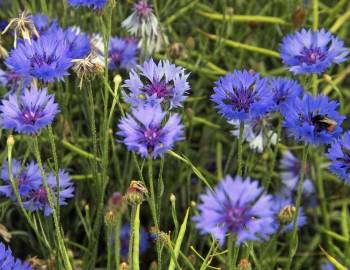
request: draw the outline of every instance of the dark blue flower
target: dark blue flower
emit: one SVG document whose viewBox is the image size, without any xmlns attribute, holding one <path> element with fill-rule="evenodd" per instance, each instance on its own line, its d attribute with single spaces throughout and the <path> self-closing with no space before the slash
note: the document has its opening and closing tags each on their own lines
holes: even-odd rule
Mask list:
<svg viewBox="0 0 350 270">
<path fill-rule="evenodd" d="M 196 227 L 200 230 L 202 234 L 211 234 L 223 245 L 225 241 L 226 234 L 233 234 L 236 238 L 236 245 L 238 246 L 243 242 L 267 239 L 270 234 L 274 233 L 276 228 L 275 219 L 274 203 L 271 196 L 265 194 L 263 188 L 259 187 L 258 181 L 253 181 L 249 178 L 243 179 L 239 176 L 234 179 L 227 175 L 224 179 L 222 179 L 214 190 L 214 192 L 210 190 L 200 196 L 201 202 L 198 206 L 199 211 L 199 215 L 193 218 L 196 223 Z"/>
<path fill-rule="evenodd" d="M 68 0 L 68 4 L 72 6 L 79 7 L 87 7 L 96 10 L 100 10 L 104 8 L 107 3 L 107 0 Z"/>
<path fill-rule="evenodd" d="M 88 37 L 85 33 L 81 32 L 80 28 L 76 27 L 70 27 L 63 31 L 63 37 L 66 41 L 68 45 L 68 57 L 75 59 L 80 59 L 85 57 L 90 53 L 91 49 L 90 45 L 90 41 Z"/>
<path fill-rule="evenodd" d="M 30 194 L 33 189 L 37 189 L 41 183 L 41 177 L 39 168 L 37 164 L 32 161 L 28 164 L 22 167 L 21 162 L 14 159 L 12 161 L 12 174 L 14 179 L 17 184 L 19 194 L 23 199 Z M 12 199 L 12 200 L 16 200 L 14 192 L 11 184 L 9 175 L 8 170 L 8 163 L 6 160 L 1 167 L 1 178 L 5 184 L 0 186 L 0 194 Z"/>
<path fill-rule="evenodd" d="M 273 94 L 274 109 L 277 111 L 282 111 L 285 107 L 288 103 L 289 104 L 293 103 L 295 98 L 299 97 L 303 94 L 304 90 L 303 88 L 297 81 L 282 77 L 274 77 L 276 78 L 271 78 L 269 81 L 269 86 Z"/>
<path fill-rule="evenodd" d="M 136 58 L 138 51 L 138 45 L 135 39 L 130 38 L 126 38 L 112 37 L 109 43 L 109 67 L 111 70 L 120 69 L 130 69 L 136 65 Z"/>
<path fill-rule="evenodd" d="M 223 116 L 230 120 L 234 120 L 245 121 L 255 119 L 261 116 L 270 110 L 272 106 L 271 92 L 269 90 L 266 79 L 261 79 L 259 73 L 252 73 L 245 70 L 236 70 L 232 73 L 228 73 L 224 76 L 219 78 L 219 80 L 215 82 L 214 93 L 210 98 L 216 103 L 216 107 Z"/>
<path fill-rule="evenodd" d="M 331 161 L 329 168 L 332 172 L 340 177 L 346 184 L 350 185 L 350 130 L 343 135 L 343 138 L 335 140 L 333 142 L 329 150 L 328 151 L 328 157 Z"/>
<path fill-rule="evenodd" d="M 335 267 L 329 262 L 327 262 L 321 265 L 321 270 L 335 270 Z"/>
<path fill-rule="evenodd" d="M 130 224 L 124 224 L 121 229 L 120 234 L 120 250 L 121 254 L 124 258 L 128 256 L 129 249 L 130 233 Z M 140 230 L 139 249 L 139 254 L 141 255 L 146 252 L 149 247 L 149 236 L 144 227 L 140 226 Z"/>
<path fill-rule="evenodd" d="M 23 203 L 25 208 L 31 211 L 43 210 L 45 216 L 51 215 L 52 210 L 49 204 L 46 190 L 43 183 L 37 188 L 32 190 L 30 194 Z M 67 199 L 74 197 L 74 185 L 72 181 L 69 174 L 65 170 L 61 170 L 58 172 L 59 184 L 59 205 L 67 205 Z M 56 176 L 51 172 L 46 176 L 46 180 L 49 187 L 53 191 L 54 197 L 57 195 L 57 187 Z M 57 198 L 53 198 L 54 202 Z"/>
<path fill-rule="evenodd" d="M 132 113 L 121 119 L 120 124 L 119 122 L 117 135 L 123 137 L 122 142 L 127 146 L 129 150 L 137 152 L 140 156 L 145 157 L 149 156 L 156 158 L 163 155 L 168 150 L 173 149 L 174 143 L 183 139 L 183 127 L 180 116 L 177 114 L 170 115 L 166 121 L 165 120 L 166 113 L 158 106 L 150 107 L 152 106 L 144 106 L 146 107 L 133 108 Z"/>
<path fill-rule="evenodd" d="M 340 115 L 336 110 L 338 106 L 337 101 L 330 101 L 327 96 L 320 95 L 315 97 L 306 93 L 302 99 L 296 97 L 294 104 L 289 104 L 283 114 L 285 118 L 284 125 L 287 129 L 288 133 L 292 135 L 298 141 L 303 141 L 309 144 L 319 145 L 331 143 L 333 139 L 339 137 L 342 131 L 341 125 L 345 117 Z"/>
<path fill-rule="evenodd" d="M 8 99 L 1 100 L 0 111 L 0 118 L 2 121 L 3 128 L 8 129 L 13 129 L 19 133 L 29 134 L 33 135 L 38 133 L 40 130 L 53 122 L 54 118 L 59 111 L 58 106 L 54 99 L 54 95 L 48 95 L 46 89 L 38 90 L 33 87 L 30 89 L 25 89 L 19 97 L 15 94 L 9 95 Z"/>
<path fill-rule="evenodd" d="M 14 71 L 12 71 L 4 70 L 0 69 L 0 85 L 1 85 L 7 89 L 8 91 L 7 95 L 11 94 L 17 90 L 21 90 L 20 87 L 24 88 L 30 84 L 30 82 L 28 79 L 24 80 L 21 76 Z"/>
<path fill-rule="evenodd" d="M 72 64 L 69 55 L 67 42 L 54 32 L 42 36 L 36 40 L 28 41 L 27 40 L 20 43 L 17 48 L 13 49 L 5 62 L 9 69 L 15 72 L 24 78 L 29 78 L 33 77 L 44 82 L 52 82 L 56 80 L 63 80 L 64 76 L 69 75 L 68 70 Z"/>
<path fill-rule="evenodd" d="M 33 21 L 37 31 L 38 31 L 39 35 L 41 35 L 45 33 L 46 32 L 50 32 L 58 29 L 58 24 L 57 20 L 53 20 L 51 21 L 46 15 L 39 13 L 38 13 L 33 16 Z"/>
<path fill-rule="evenodd" d="M 346 61 L 348 53 L 347 48 L 343 45 L 345 43 L 332 34 L 324 29 L 313 32 L 311 29 L 307 30 L 303 29 L 290 35 L 289 35 L 284 38 L 280 47 L 280 53 L 284 64 L 288 66 L 290 71 L 297 74 L 322 73 L 334 63 L 340 63 Z"/>
<path fill-rule="evenodd" d="M 0 269 L 3 270 L 30 270 L 32 269 L 30 265 L 26 262 L 23 262 L 19 259 L 14 258 L 12 254 L 12 251 L 8 248 L 1 242 L 0 243 Z"/>
<path fill-rule="evenodd" d="M 145 104 L 153 104 L 158 103 L 163 104 L 171 108 L 179 107 L 186 98 L 186 94 L 190 87 L 187 81 L 188 75 L 183 68 L 170 63 L 166 60 L 159 62 L 157 66 L 152 59 L 144 62 L 144 66 L 138 66 L 137 69 L 132 70 L 129 75 L 130 78 L 125 81 L 124 87 L 128 90 L 124 97 L 126 101 L 135 107 Z"/>
</svg>

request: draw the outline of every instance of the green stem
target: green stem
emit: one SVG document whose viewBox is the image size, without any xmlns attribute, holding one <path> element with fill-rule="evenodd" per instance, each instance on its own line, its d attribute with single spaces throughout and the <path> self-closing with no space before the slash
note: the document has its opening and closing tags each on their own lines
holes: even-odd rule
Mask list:
<svg viewBox="0 0 350 270">
<path fill-rule="evenodd" d="M 49 205 L 52 211 L 52 213 L 54 224 L 57 241 L 59 251 L 60 251 L 65 267 L 67 270 L 71 270 L 73 269 L 70 262 L 69 258 L 68 253 L 65 246 L 62 233 L 58 219 L 56 206 L 53 201 L 53 197 L 54 197 L 53 191 L 48 185 L 40 154 L 38 139 L 38 137 L 35 137 L 34 142 L 34 149 L 39 168 L 42 177 L 42 181 L 46 192 Z"/>
<path fill-rule="evenodd" d="M 157 217 L 156 196 L 154 188 L 153 179 L 153 162 L 152 157 L 148 157 L 148 163 L 147 161 L 148 167 L 148 175 L 149 181 L 150 197 L 149 202 L 151 210 L 151 213 L 156 230 L 157 233 L 159 233 L 159 225 Z M 162 269 L 161 266 L 161 250 L 160 241 L 156 241 L 157 256 L 158 262 L 158 270 Z"/>
<path fill-rule="evenodd" d="M 242 176 L 242 164 L 243 144 L 243 140 L 244 126 L 244 122 L 241 121 L 240 124 L 239 136 L 238 145 L 238 164 L 237 175 Z"/>
<path fill-rule="evenodd" d="M 133 250 L 134 232 L 134 223 L 135 221 L 136 209 L 134 205 L 132 207 L 130 221 L 130 235 L 129 240 L 128 257 L 128 263 L 129 265 L 133 265 Z"/>
<path fill-rule="evenodd" d="M 309 149 L 309 145 L 305 144 L 303 149 L 302 160 L 300 177 L 298 191 L 296 201 L 296 209 L 294 217 L 293 228 L 291 240 L 290 242 L 289 257 L 287 264 L 286 269 L 289 270 L 291 266 L 298 247 L 298 217 L 300 209 L 303 186 L 305 175 L 307 158 Z"/>
<path fill-rule="evenodd" d="M 318 28 L 319 19 L 318 8 L 319 10 L 318 0 L 313 0 L 313 31 L 316 31 Z"/>
<path fill-rule="evenodd" d="M 109 223 L 106 227 L 107 235 L 106 239 L 107 245 L 107 270 L 112 270 L 112 245 L 111 241 L 112 237 L 112 227 Z"/>
<path fill-rule="evenodd" d="M 141 204 L 137 204 L 136 207 L 134 223 L 133 229 L 132 229 L 134 233 L 133 250 L 133 270 L 137 270 L 141 269 L 138 267 L 140 266 L 139 261 L 139 241 L 140 235 L 139 237 L 140 227 L 140 208 Z"/>
<path fill-rule="evenodd" d="M 232 234 L 230 234 L 227 244 L 228 251 L 227 256 L 228 256 L 227 260 L 228 264 L 228 269 L 231 270 L 235 270 L 236 268 L 236 262 L 237 258 L 236 253 L 238 253 L 238 249 L 236 245 L 235 246 L 236 241 L 236 237 Z"/>
<path fill-rule="evenodd" d="M 114 253 L 116 269 L 119 270 L 120 268 L 120 238 L 121 222 L 121 218 L 117 218 L 119 219 L 116 222 L 116 224 L 114 234 Z"/>
<path fill-rule="evenodd" d="M 317 96 L 316 95 L 318 94 L 318 79 L 317 74 L 312 74 L 312 89 L 313 95 Z"/>
</svg>

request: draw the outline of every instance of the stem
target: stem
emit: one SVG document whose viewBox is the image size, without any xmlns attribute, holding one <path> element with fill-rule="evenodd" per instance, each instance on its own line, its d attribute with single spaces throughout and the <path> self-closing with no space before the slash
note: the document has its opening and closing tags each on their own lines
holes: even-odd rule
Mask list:
<svg viewBox="0 0 350 270">
<path fill-rule="evenodd" d="M 116 269 L 119 270 L 120 268 L 120 236 L 121 222 L 121 218 L 118 218 L 117 222 L 116 220 L 116 224 L 114 234 L 114 251 L 115 261 Z"/>
<path fill-rule="evenodd" d="M 316 95 L 318 94 L 318 79 L 317 74 L 312 74 L 312 87 L 313 95 L 317 96 Z"/>
<path fill-rule="evenodd" d="M 298 224 L 297 226 L 299 211 L 300 209 L 303 186 L 305 175 L 306 167 L 306 163 L 309 149 L 309 145 L 305 144 L 303 149 L 302 160 L 301 170 L 299 184 L 297 196 L 296 201 L 296 208 L 294 220 L 293 225 L 293 230 L 290 244 L 289 255 L 289 260 L 288 260 L 286 269 L 289 270 L 291 266 L 293 259 L 298 247 Z"/>
<path fill-rule="evenodd" d="M 150 197 L 149 202 L 151 210 L 151 212 L 153 220 L 156 230 L 157 233 L 159 233 L 159 225 L 157 217 L 156 198 L 153 181 L 153 162 L 152 157 L 148 157 L 148 175 L 149 181 Z M 157 254 L 158 264 L 158 269 L 160 270 L 161 268 L 161 250 L 160 241 L 156 241 Z"/>
<path fill-rule="evenodd" d="M 237 175 L 242 176 L 242 156 L 243 140 L 244 126 L 244 122 L 241 121 L 240 124 L 239 136 L 238 147 L 238 164 Z"/>
<path fill-rule="evenodd" d="M 39 168 L 42 177 L 42 181 L 45 188 L 49 205 L 52 210 L 52 214 L 54 223 L 55 231 L 57 239 L 58 248 L 60 251 L 65 267 L 67 270 L 71 270 L 73 269 L 70 262 L 69 258 L 68 253 L 65 246 L 64 241 L 63 235 L 61 235 L 61 229 L 59 223 L 57 214 L 56 207 L 53 201 L 53 197 L 54 195 L 52 190 L 48 185 L 43 167 L 39 148 L 38 137 L 35 137 L 34 142 L 34 149 Z"/>
<path fill-rule="evenodd" d="M 137 270 L 141 269 L 138 267 L 140 266 L 139 261 L 139 242 L 140 234 L 139 236 L 140 230 L 140 208 L 141 204 L 137 204 L 136 207 L 134 223 L 134 225 L 132 229 L 134 233 L 133 248 L 133 270 Z"/>
<path fill-rule="evenodd" d="M 129 239 L 128 256 L 128 264 L 131 265 L 132 265 L 133 259 L 133 249 L 134 233 L 133 228 L 134 230 L 134 225 L 136 210 L 135 206 L 133 204 L 131 212 L 130 225 L 130 234 Z"/>
<path fill-rule="evenodd" d="M 237 258 L 236 253 L 238 254 L 237 248 L 235 244 L 236 242 L 236 237 L 232 234 L 230 234 L 227 245 L 228 251 L 227 256 L 228 256 L 227 260 L 228 264 L 228 269 L 231 270 L 235 270 L 236 266 L 236 262 Z"/>
<path fill-rule="evenodd" d="M 318 8 L 319 10 L 318 0 L 313 0 L 313 31 L 316 31 L 318 28 L 318 23 L 319 19 Z"/>
<path fill-rule="evenodd" d="M 106 238 L 107 244 L 107 270 L 112 270 L 112 257 L 111 259 L 112 253 L 112 247 L 111 243 L 112 235 L 112 227 L 111 225 L 107 225 L 106 227 L 107 233 L 107 240 Z"/>
</svg>

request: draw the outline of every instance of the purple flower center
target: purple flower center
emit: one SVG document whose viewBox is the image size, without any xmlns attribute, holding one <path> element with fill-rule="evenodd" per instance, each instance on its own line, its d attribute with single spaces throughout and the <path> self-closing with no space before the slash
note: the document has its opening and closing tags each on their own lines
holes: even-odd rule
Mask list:
<svg viewBox="0 0 350 270">
<path fill-rule="evenodd" d="M 148 147 L 153 149 L 159 142 L 159 137 L 160 133 L 158 129 L 156 128 L 149 128 L 144 131 L 144 136 L 146 143 Z"/>
<path fill-rule="evenodd" d="M 36 191 L 34 195 L 35 199 L 39 201 L 41 203 L 46 203 L 47 201 L 47 195 L 45 187 L 42 184 Z"/>
<path fill-rule="evenodd" d="M 165 81 L 155 81 L 150 84 L 146 85 L 144 89 L 148 95 L 152 95 L 156 94 L 157 98 L 160 98 L 168 96 L 171 88 Z"/>
<path fill-rule="evenodd" d="M 148 5 L 147 1 L 143 1 L 143 0 L 135 4 L 134 5 L 134 9 L 140 17 L 148 17 L 151 12 L 152 12 L 152 8 Z"/>
<path fill-rule="evenodd" d="M 224 221 L 225 223 L 232 232 L 238 232 L 246 222 L 247 218 L 245 214 L 246 210 L 245 208 L 241 207 L 228 207 L 227 209 L 226 207 L 225 219 Z"/>
<path fill-rule="evenodd" d="M 42 116 L 42 112 L 40 108 L 38 107 L 39 108 L 34 108 L 28 109 L 30 108 L 25 108 L 22 113 L 22 120 L 25 124 L 29 124 L 34 125 L 38 119 Z"/>
<path fill-rule="evenodd" d="M 236 90 L 238 89 L 233 89 L 234 94 L 230 94 L 229 98 L 228 103 L 233 105 L 233 106 L 236 110 L 241 111 L 248 112 L 250 108 L 250 105 L 257 100 L 257 98 L 253 90 L 251 89 L 244 89 Z"/>
<path fill-rule="evenodd" d="M 118 65 L 119 63 L 120 65 L 121 59 L 121 53 L 116 51 L 112 52 L 111 52 L 109 56 L 113 63 Z"/>
<path fill-rule="evenodd" d="M 55 54 L 47 55 L 44 51 L 43 55 L 40 55 L 36 53 L 30 60 L 30 65 L 32 68 L 37 67 L 41 67 L 44 65 L 50 65 L 59 59 L 58 58 Z"/>
<path fill-rule="evenodd" d="M 317 63 L 317 62 L 325 60 L 326 56 L 321 50 L 319 47 L 314 48 L 310 47 L 312 48 L 304 48 L 301 53 L 302 54 L 298 56 L 299 61 L 308 65 L 312 65 Z"/>
<path fill-rule="evenodd" d="M 23 185 L 24 185 L 28 182 L 28 178 L 26 173 L 21 173 L 20 178 L 19 176 L 18 182 L 20 186 Z"/>
</svg>

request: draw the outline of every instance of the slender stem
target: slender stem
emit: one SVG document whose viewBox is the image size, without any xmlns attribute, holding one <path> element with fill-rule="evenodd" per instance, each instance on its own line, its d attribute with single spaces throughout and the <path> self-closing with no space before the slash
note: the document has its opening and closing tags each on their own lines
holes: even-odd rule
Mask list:
<svg viewBox="0 0 350 270">
<path fill-rule="evenodd" d="M 61 231 L 60 225 L 58 220 L 56 207 L 53 201 L 53 197 L 54 197 L 53 191 L 49 186 L 47 182 L 45 173 L 43 167 L 39 148 L 38 137 L 35 137 L 34 142 L 34 149 L 39 168 L 41 175 L 43 184 L 46 192 L 49 205 L 52 211 L 52 213 L 57 240 L 58 248 L 59 249 L 66 269 L 69 270 L 73 269 L 70 262 L 67 250 L 66 249 Z"/>
<path fill-rule="evenodd" d="M 239 136 L 238 147 L 238 164 L 237 175 L 242 176 L 242 159 L 243 149 L 242 151 L 243 145 L 243 140 L 244 126 L 244 122 L 241 121 L 240 124 Z"/>
<path fill-rule="evenodd" d="M 121 222 L 121 218 L 118 218 L 116 222 L 116 224 L 114 234 L 114 253 L 116 269 L 119 270 L 120 268 L 120 236 Z"/>
<path fill-rule="evenodd" d="M 149 181 L 150 197 L 149 202 L 151 210 L 151 212 L 153 220 L 156 230 L 157 234 L 159 231 L 159 225 L 157 217 L 156 196 L 154 188 L 153 179 L 153 162 L 152 157 L 148 157 L 148 175 Z M 160 241 L 156 241 L 157 256 L 158 262 L 158 269 L 161 269 L 161 250 Z"/>
<path fill-rule="evenodd" d="M 318 0 L 313 0 L 313 31 L 316 31 L 318 29 L 319 17 L 318 11 L 319 7 Z"/>
<path fill-rule="evenodd" d="M 300 209 L 303 186 L 305 175 L 307 158 L 309 149 L 309 145 L 305 144 L 304 149 L 303 147 L 302 161 L 300 177 L 298 191 L 296 201 L 296 209 L 294 217 L 292 236 L 290 241 L 289 258 L 286 269 L 289 270 L 298 247 L 298 217 Z"/>
<path fill-rule="evenodd" d="M 235 270 L 236 266 L 236 261 L 235 256 L 236 258 L 235 253 L 237 252 L 236 249 L 238 249 L 235 244 L 236 242 L 236 237 L 232 234 L 231 233 L 227 242 L 227 246 L 228 252 L 227 254 L 228 258 L 227 257 L 228 269 L 231 270 Z"/>
<path fill-rule="evenodd" d="M 136 211 L 136 207 L 133 205 L 132 207 L 130 221 L 130 234 L 129 239 L 128 256 L 128 263 L 129 265 L 133 265 L 133 250 L 134 232 L 134 224 Z"/>
<path fill-rule="evenodd" d="M 106 239 L 107 243 L 107 270 L 112 270 L 112 245 L 111 241 L 112 237 L 112 227 L 109 223 L 106 227 L 107 235 Z"/>
<path fill-rule="evenodd" d="M 133 229 L 132 229 L 134 233 L 133 248 L 133 270 L 138 270 L 140 269 L 139 265 L 139 252 L 140 226 L 140 208 L 141 204 L 137 204 L 136 207 L 134 223 Z"/>
<path fill-rule="evenodd" d="M 318 94 L 318 79 L 317 74 L 312 74 L 312 89 L 313 95 L 317 96 L 316 95 Z"/>
</svg>

